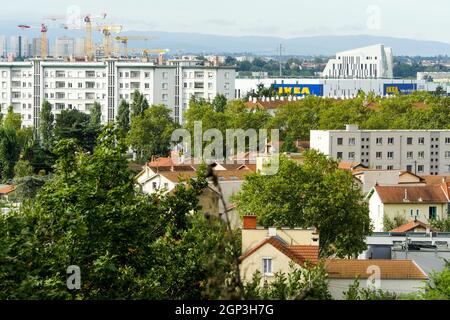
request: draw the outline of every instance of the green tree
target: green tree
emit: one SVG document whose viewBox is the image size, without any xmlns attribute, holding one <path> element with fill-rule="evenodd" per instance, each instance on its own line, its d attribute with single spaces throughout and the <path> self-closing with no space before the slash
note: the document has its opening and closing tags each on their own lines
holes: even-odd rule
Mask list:
<svg viewBox="0 0 450 320">
<path fill-rule="evenodd" d="M 39 134 L 42 147 L 46 150 L 51 150 L 53 145 L 54 137 L 54 116 L 52 112 L 52 107 L 49 102 L 45 100 L 42 104 L 40 113 L 39 130 Z"/>
<path fill-rule="evenodd" d="M 100 103 L 97 102 L 96 101 L 90 111 L 90 125 L 94 127 L 99 127 L 101 124 L 101 117 L 102 113 L 101 111 L 101 107 Z"/>
<path fill-rule="evenodd" d="M 240 192 L 234 197 L 238 210 L 242 215 L 249 214 L 256 214 L 260 224 L 266 227 L 316 227 L 320 235 L 320 253 L 323 258 L 334 254 L 340 257 L 354 256 L 366 248 L 365 237 L 372 231 L 367 205 L 364 201 L 363 196 L 355 185 L 351 174 L 338 169 L 336 162 L 315 151 L 305 153 L 305 162 L 301 165 L 281 155 L 278 173 L 270 176 L 266 175 L 254 174 L 247 176 Z"/>
<path fill-rule="evenodd" d="M 130 107 L 128 103 L 124 100 L 122 100 L 119 105 L 117 118 L 116 120 L 119 128 L 122 132 L 124 136 L 125 135 L 129 132 L 130 128 Z"/>
<path fill-rule="evenodd" d="M 9 106 L 8 111 L 4 119 L 3 120 L 3 125 L 5 128 L 9 128 L 17 131 L 18 130 L 20 129 L 22 124 L 21 115 L 16 113 L 14 113 L 14 110 L 12 106 Z"/>
<path fill-rule="evenodd" d="M 423 289 L 419 294 L 419 298 L 426 300 L 450 300 L 450 262 L 446 260 L 446 266 L 444 270 L 440 272 L 434 272 L 430 275 L 430 279 L 426 283 Z"/>
<path fill-rule="evenodd" d="M 354 280 L 354 283 L 349 286 L 348 291 L 344 292 L 344 299 L 347 300 L 398 300 L 399 296 L 397 294 L 379 289 L 371 288 L 360 288 L 360 282 L 358 278 Z"/>
<path fill-rule="evenodd" d="M 0 172 L 1 178 L 3 182 L 8 182 L 8 180 L 13 178 L 14 174 L 14 167 L 17 161 L 19 160 L 20 148 L 17 138 L 16 132 L 14 128 L 8 125 L 0 128 Z"/>
<path fill-rule="evenodd" d="M 131 115 L 132 119 L 134 117 L 143 115 L 145 111 L 149 108 L 149 105 L 147 100 L 142 93 L 141 93 L 137 90 L 136 89 L 132 95 L 131 111 Z"/>
<path fill-rule="evenodd" d="M 406 218 L 402 216 L 398 215 L 391 219 L 386 215 L 385 214 L 383 218 L 384 230 L 386 232 L 388 232 L 402 226 L 408 222 Z"/>
<path fill-rule="evenodd" d="M 20 178 L 32 175 L 33 173 L 33 168 L 29 162 L 30 161 L 24 160 L 19 160 L 16 164 L 14 168 L 15 179 L 16 178 Z"/>
<path fill-rule="evenodd" d="M 99 133 L 99 127 L 92 127 L 90 116 L 74 109 L 70 110 L 62 110 L 60 114 L 56 118 L 56 122 L 54 130 L 56 140 L 71 139 L 75 139 L 80 146 L 85 150 L 92 152 L 94 148 L 96 139 Z"/>
<path fill-rule="evenodd" d="M 331 300 L 331 295 L 328 289 L 328 281 L 326 272 L 322 263 L 316 266 L 307 263 L 304 267 L 299 267 L 291 263 L 290 270 L 287 274 L 280 272 L 276 273 L 273 281 L 269 283 L 263 282 L 260 271 L 258 271 L 253 275 L 253 279 L 245 285 L 245 299 L 254 300 Z"/>
<path fill-rule="evenodd" d="M 214 99 L 212 102 L 213 107 L 215 112 L 224 112 L 227 104 L 227 100 L 225 96 L 222 94 L 218 94 Z"/>
<path fill-rule="evenodd" d="M 147 161 L 151 155 L 167 156 L 170 150 L 172 132 L 179 126 L 171 119 L 171 112 L 165 105 L 157 105 L 145 110 L 144 114 L 133 117 L 131 123 L 131 127 L 127 139 L 128 144 L 132 146 L 137 152 L 141 161 Z"/>
</svg>

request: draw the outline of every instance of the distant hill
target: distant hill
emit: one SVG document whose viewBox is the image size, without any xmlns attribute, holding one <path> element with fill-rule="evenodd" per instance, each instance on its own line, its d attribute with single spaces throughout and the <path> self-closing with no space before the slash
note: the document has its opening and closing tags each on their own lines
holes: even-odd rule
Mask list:
<svg viewBox="0 0 450 320">
<path fill-rule="evenodd" d="M 275 55 L 277 46 L 283 44 L 287 55 L 334 55 L 336 52 L 380 43 L 393 48 L 394 55 L 416 55 L 425 56 L 450 55 L 450 43 L 446 43 L 434 41 L 422 41 L 402 38 L 384 37 L 363 35 L 347 36 L 320 36 L 292 38 L 288 39 L 275 37 L 253 36 L 225 36 L 195 33 L 179 33 L 156 31 L 128 31 L 121 34 L 128 35 L 151 35 L 158 38 L 147 42 L 130 42 L 130 47 L 140 48 L 145 47 L 169 49 L 174 53 L 178 49 L 183 49 L 183 52 L 192 53 L 251 53 L 263 55 Z M 21 34 L 33 37 L 39 36 L 39 30 L 30 30 L 25 32 L 18 29 L 14 23 L 8 22 L 0 22 L 0 35 L 14 35 Z M 63 35 L 80 37 L 85 34 L 80 30 L 75 31 L 59 29 L 49 29 L 48 36 L 50 40 Z M 102 39 L 99 31 L 94 34 L 97 40 Z"/>
</svg>

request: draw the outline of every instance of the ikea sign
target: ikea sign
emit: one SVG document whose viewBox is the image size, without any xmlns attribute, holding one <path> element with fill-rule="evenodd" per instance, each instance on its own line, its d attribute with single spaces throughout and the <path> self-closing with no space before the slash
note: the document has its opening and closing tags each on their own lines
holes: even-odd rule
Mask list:
<svg viewBox="0 0 450 320">
<path fill-rule="evenodd" d="M 404 94 L 410 94 L 415 91 L 417 91 L 417 84 L 411 83 L 407 83 L 409 84 L 384 84 L 384 95 Z"/>
<path fill-rule="evenodd" d="M 276 90 L 278 95 L 283 95 L 304 96 L 314 95 L 317 96 L 323 96 L 323 85 L 319 84 L 273 84 L 272 87 Z"/>
</svg>

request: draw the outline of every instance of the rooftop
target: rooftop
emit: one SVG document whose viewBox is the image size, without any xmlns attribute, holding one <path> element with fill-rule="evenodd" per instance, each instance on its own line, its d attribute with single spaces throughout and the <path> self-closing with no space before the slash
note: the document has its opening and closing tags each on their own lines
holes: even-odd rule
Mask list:
<svg viewBox="0 0 450 320">
<path fill-rule="evenodd" d="M 375 189 L 381 200 L 384 204 L 419 203 L 448 203 L 449 201 L 444 191 L 440 185 L 433 186 L 375 186 Z"/>
<path fill-rule="evenodd" d="M 428 278 L 426 274 L 414 261 L 408 260 L 326 260 L 325 267 L 329 278 L 334 279 L 353 279 L 357 277 L 360 279 L 368 279 L 372 274 L 372 267 L 378 267 L 380 271 L 381 280 L 392 279 L 403 279 L 425 280 Z"/>
</svg>

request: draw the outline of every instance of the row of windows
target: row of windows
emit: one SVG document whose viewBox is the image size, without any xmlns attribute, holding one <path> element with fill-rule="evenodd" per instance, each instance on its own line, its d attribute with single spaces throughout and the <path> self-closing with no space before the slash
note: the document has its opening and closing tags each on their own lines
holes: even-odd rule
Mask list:
<svg viewBox="0 0 450 320">
<path fill-rule="evenodd" d="M 348 138 L 348 145 L 352 146 L 356 145 L 356 138 Z M 420 137 L 416 139 L 418 144 L 420 145 L 424 145 L 425 143 L 425 137 Z M 394 137 L 391 137 L 387 138 L 387 144 L 392 146 L 395 142 L 395 138 Z M 406 141 L 407 145 L 413 145 L 414 143 L 414 138 L 412 137 L 407 137 Z M 376 144 L 379 145 L 383 145 L 383 138 L 379 137 L 381 138 L 376 138 Z M 337 138 L 337 145 L 343 145 L 344 141 L 344 138 Z M 450 144 L 450 137 L 446 137 L 445 142 L 446 144 Z M 432 143 L 433 142 L 439 142 L 439 138 L 431 138 Z M 369 138 L 362 138 L 362 142 L 369 142 Z"/>
</svg>

